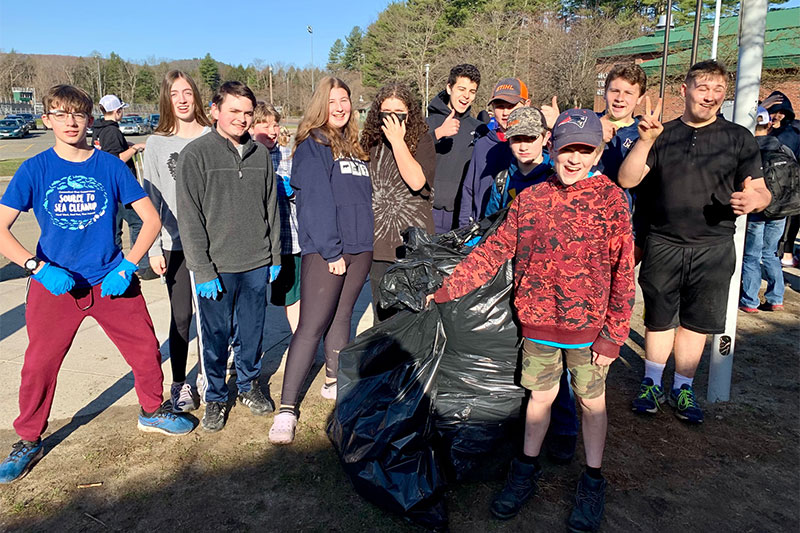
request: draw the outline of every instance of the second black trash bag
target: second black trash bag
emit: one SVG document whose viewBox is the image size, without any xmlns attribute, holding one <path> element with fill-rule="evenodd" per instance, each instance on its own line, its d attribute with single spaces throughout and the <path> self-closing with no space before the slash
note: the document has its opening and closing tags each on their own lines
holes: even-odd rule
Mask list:
<svg viewBox="0 0 800 533">
<path fill-rule="evenodd" d="M 446 528 L 447 516 L 443 496 L 445 482 L 431 442 L 433 431 L 431 421 L 432 405 L 436 394 L 435 383 L 445 344 L 445 337 L 438 311 L 433 308 L 419 313 L 402 313 L 365 332 L 340 353 L 338 380 L 337 405 L 328 426 L 328 434 L 341 459 L 344 468 L 359 494 L 380 507 L 397 513 L 430 529 Z"/>
</svg>

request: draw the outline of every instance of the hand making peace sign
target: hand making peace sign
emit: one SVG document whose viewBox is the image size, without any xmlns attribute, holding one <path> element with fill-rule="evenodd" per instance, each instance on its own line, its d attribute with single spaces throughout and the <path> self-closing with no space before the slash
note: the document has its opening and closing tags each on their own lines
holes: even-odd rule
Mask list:
<svg viewBox="0 0 800 533">
<path fill-rule="evenodd" d="M 660 97 L 655 108 L 651 110 L 652 106 L 651 100 L 648 95 L 645 100 L 646 111 L 641 117 L 638 125 L 639 137 L 641 141 L 652 142 L 660 135 L 664 128 L 659 119 L 662 108 L 662 100 Z"/>
</svg>

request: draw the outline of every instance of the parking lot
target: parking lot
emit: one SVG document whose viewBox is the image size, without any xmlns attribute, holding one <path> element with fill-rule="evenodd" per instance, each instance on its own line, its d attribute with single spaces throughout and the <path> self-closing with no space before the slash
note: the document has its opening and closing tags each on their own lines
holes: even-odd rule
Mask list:
<svg viewBox="0 0 800 533">
<path fill-rule="evenodd" d="M 4 139 L 0 140 L 0 160 L 24 158 L 29 158 L 45 150 L 54 145 L 54 136 L 52 130 L 31 130 L 27 136 L 21 139 Z M 130 142 L 135 143 L 145 142 L 148 135 L 132 135 L 125 138 Z"/>
</svg>

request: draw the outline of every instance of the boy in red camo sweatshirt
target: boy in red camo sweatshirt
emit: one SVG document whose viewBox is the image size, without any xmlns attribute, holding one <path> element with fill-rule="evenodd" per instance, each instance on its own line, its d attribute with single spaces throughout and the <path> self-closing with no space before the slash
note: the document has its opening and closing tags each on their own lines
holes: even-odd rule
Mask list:
<svg viewBox="0 0 800 533">
<path fill-rule="evenodd" d="M 515 295 L 514 302 L 524 338 L 520 384 L 531 391 L 527 407 L 523 450 L 512 462 L 506 485 L 493 500 L 490 511 L 502 520 L 516 516 L 524 502 L 533 495 L 542 472 L 538 457 L 550 420 L 550 407 L 556 396 L 564 358 L 583 412 L 582 424 L 587 466 L 578 484 L 574 507 L 568 522 L 570 531 L 596 531 L 602 519 L 606 483 L 600 471 L 607 426 L 605 383 L 609 365 L 616 359 L 628 333 L 635 292 L 632 229 L 626 196 L 607 176 L 591 171 L 604 151 L 602 125 L 595 113 L 582 109 L 571 109 L 559 115 L 552 132 L 551 147 L 557 176 L 525 190 L 512 202 L 506 220 L 497 231 L 460 263 L 433 297 L 438 304 L 460 297 L 488 282 L 505 261 L 514 258 Z"/>
</svg>

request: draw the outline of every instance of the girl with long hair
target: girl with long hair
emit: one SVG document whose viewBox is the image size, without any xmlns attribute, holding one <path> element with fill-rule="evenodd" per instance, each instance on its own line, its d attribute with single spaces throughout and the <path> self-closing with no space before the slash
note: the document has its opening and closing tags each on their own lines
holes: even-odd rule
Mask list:
<svg viewBox="0 0 800 533">
<path fill-rule="evenodd" d="M 436 166 L 436 156 L 434 143 L 422 114 L 420 105 L 407 86 L 399 83 L 391 83 L 380 89 L 369 110 L 361 138 L 361 146 L 369 155 L 370 161 L 369 165 L 373 194 L 373 209 L 375 221 L 373 259 L 370 272 L 374 318 L 376 324 L 394 314 L 378 305 L 378 289 L 380 281 L 389 266 L 398 259 L 398 250 L 403 243 L 401 232 L 410 227 L 419 227 L 433 234 L 435 230 L 432 211 L 433 183 Z"/>
<path fill-rule="evenodd" d="M 326 362 L 326 379 L 321 394 L 328 399 L 335 399 L 339 351 L 350 341 L 350 325 L 353 308 L 370 269 L 373 245 L 373 222 L 371 188 L 366 153 L 359 143 L 357 118 L 352 112 L 349 87 L 340 79 L 325 76 L 319 83 L 298 128 L 292 162 L 291 185 L 296 192 L 299 241 L 301 249 L 300 315 L 299 324 L 290 344 L 285 368 L 280 407 L 269 433 L 269 441 L 275 444 L 288 444 L 293 441 L 297 422 L 299 393 L 313 362 L 319 341 L 323 336 Z"/>
<path fill-rule="evenodd" d="M 199 408 L 198 397 L 186 381 L 186 371 L 190 326 L 192 315 L 192 299 L 193 291 L 185 261 L 177 223 L 176 178 L 178 156 L 182 149 L 193 140 L 210 131 L 211 123 L 205 114 L 199 91 L 190 75 L 178 70 L 172 70 L 167 73 L 161 83 L 159 106 L 160 116 L 158 126 L 146 142 L 144 161 L 144 186 L 162 221 L 162 229 L 149 252 L 150 265 L 155 273 L 165 278 L 170 302 L 169 354 L 173 381 L 170 389 L 173 412 L 184 412 Z"/>
</svg>

